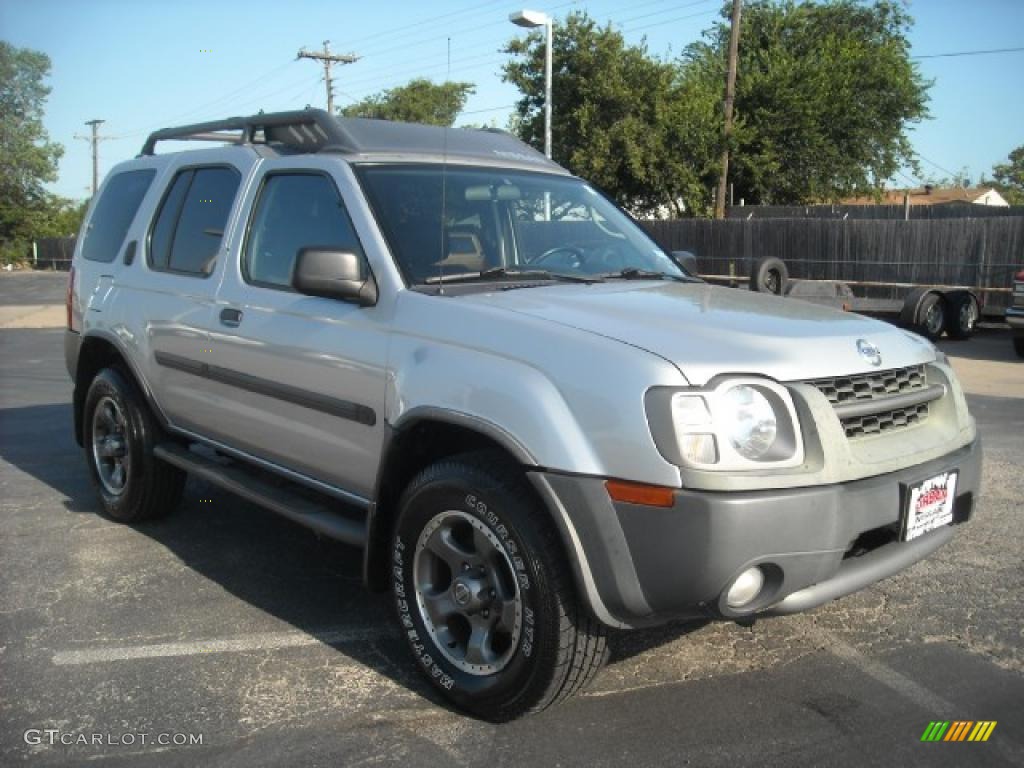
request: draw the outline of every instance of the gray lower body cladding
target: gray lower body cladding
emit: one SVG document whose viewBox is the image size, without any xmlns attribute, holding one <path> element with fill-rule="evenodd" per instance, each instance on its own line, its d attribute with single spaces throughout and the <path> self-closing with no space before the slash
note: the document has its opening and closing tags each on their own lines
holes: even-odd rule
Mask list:
<svg viewBox="0 0 1024 768">
<path fill-rule="evenodd" d="M 1008 325 L 1017 333 L 1024 331 L 1024 308 L 1012 307 L 1005 312 L 1005 319 Z"/>
<path fill-rule="evenodd" d="M 677 491 L 672 508 L 657 508 L 610 501 L 602 479 L 549 473 L 531 473 L 535 485 L 552 510 L 576 561 L 578 581 L 596 616 L 610 625 L 632 627 L 649 626 L 684 617 L 739 618 L 753 614 L 784 614 L 810 609 L 900 571 L 950 540 L 953 526 L 945 526 L 909 542 L 899 542 L 899 525 L 907 487 L 948 470 L 958 471 L 953 525 L 969 520 L 979 491 L 982 453 L 979 440 L 970 445 L 931 462 L 897 472 L 852 482 L 818 487 L 734 493 Z M 722 594 L 737 575 L 753 565 L 763 565 L 767 583 L 761 596 L 740 611 L 730 610 Z"/>
</svg>

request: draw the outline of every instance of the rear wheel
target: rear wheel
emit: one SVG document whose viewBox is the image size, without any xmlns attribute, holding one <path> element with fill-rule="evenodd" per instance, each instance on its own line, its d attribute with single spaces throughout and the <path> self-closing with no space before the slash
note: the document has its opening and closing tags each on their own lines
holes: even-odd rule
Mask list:
<svg viewBox="0 0 1024 768">
<path fill-rule="evenodd" d="M 955 340 L 967 340 L 973 335 L 980 313 L 978 302 L 975 296 L 967 291 L 954 291 L 946 294 L 947 311 L 945 323 L 945 329 L 948 337 Z"/>
<path fill-rule="evenodd" d="M 1015 334 L 1013 341 L 1015 352 L 1019 357 L 1024 358 L 1024 333 L 1019 332 Z"/>
<path fill-rule="evenodd" d="M 519 469 L 499 454 L 466 455 L 432 465 L 415 478 L 403 496 L 392 545 L 393 587 L 400 623 L 419 666 L 433 685 L 457 706 L 486 719 L 501 721 L 546 708 L 578 691 L 600 670 L 607 656 L 605 628 L 591 616 L 577 597 L 557 532 Z"/>
<path fill-rule="evenodd" d="M 107 515 L 120 522 L 132 523 L 165 515 L 176 507 L 180 499 L 186 476 L 182 471 L 157 459 L 152 452 L 160 433 L 159 427 L 137 387 L 130 378 L 117 368 L 107 368 L 100 371 L 93 380 L 86 395 L 83 412 L 83 429 L 86 458 L 92 481 L 98 492 Z"/>
</svg>

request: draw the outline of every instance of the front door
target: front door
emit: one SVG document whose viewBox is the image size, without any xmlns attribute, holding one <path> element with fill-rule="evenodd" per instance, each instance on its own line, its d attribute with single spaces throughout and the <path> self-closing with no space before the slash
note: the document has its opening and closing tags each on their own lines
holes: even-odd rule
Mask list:
<svg viewBox="0 0 1024 768">
<path fill-rule="evenodd" d="M 265 162 L 250 191 L 252 213 L 233 250 L 239 257 L 228 265 L 219 290 L 211 332 L 211 355 L 208 372 L 219 416 L 206 433 L 227 445 L 364 498 L 371 498 L 384 432 L 385 372 L 387 333 L 375 307 L 363 307 L 333 299 L 302 295 L 291 289 L 291 276 L 298 251 L 307 245 L 343 249 L 366 257 L 345 205 L 357 193 L 346 175 L 301 166 L 302 160 L 284 158 Z"/>
</svg>

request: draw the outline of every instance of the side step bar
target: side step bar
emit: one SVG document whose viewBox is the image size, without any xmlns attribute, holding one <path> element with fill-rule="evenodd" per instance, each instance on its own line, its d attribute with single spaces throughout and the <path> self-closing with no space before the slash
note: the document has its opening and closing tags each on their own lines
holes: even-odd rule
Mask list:
<svg viewBox="0 0 1024 768">
<path fill-rule="evenodd" d="M 367 541 L 366 519 L 357 521 L 332 511 L 331 505 L 339 502 L 330 499 L 320 503 L 295 490 L 267 482 L 264 474 L 239 462 L 223 463 L 190 450 L 185 446 L 174 443 L 163 443 L 154 448 L 155 456 L 189 473 L 228 490 L 235 494 L 326 536 L 355 546 L 364 547 Z M 365 515 L 360 509 L 358 514 Z"/>
</svg>

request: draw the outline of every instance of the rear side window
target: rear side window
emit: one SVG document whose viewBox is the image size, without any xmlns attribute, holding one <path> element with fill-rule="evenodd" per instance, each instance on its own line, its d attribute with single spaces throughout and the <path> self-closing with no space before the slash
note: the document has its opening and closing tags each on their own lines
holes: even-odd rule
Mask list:
<svg viewBox="0 0 1024 768">
<path fill-rule="evenodd" d="M 90 261 L 109 263 L 115 259 L 122 246 L 128 229 L 155 175 L 154 169 L 121 172 L 108 181 L 95 207 L 86 229 L 81 253 L 83 258 Z"/>
<path fill-rule="evenodd" d="M 243 265 L 246 277 L 250 282 L 289 290 L 295 261 L 299 250 L 304 247 L 317 246 L 346 250 L 362 255 L 361 247 L 343 202 L 333 182 L 325 175 L 306 173 L 268 175 L 259 194 L 246 243 Z"/>
<path fill-rule="evenodd" d="M 241 179 L 240 175 L 235 169 L 226 167 L 185 169 L 177 174 L 162 203 L 150 234 L 149 263 L 155 269 L 202 276 L 209 275 L 215 265 L 226 225 Z"/>
</svg>

